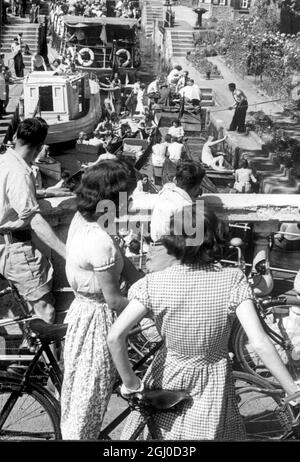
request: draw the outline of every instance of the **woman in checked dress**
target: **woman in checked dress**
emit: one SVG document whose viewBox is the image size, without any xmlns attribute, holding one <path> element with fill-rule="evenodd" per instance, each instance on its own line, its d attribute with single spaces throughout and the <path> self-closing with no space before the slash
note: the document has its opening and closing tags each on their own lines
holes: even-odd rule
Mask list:
<svg viewBox="0 0 300 462">
<path fill-rule="evenodd" d="M 133 167 L 122 161 L 105 160 L 85 171 L 77 193 L 78 210 L 70 225 L 66 246 L 66 270 L 68 281 L 74 292 L 75 298 L 69 310 L 65 321 L 68 325 L 64 351 L 64 376 L 61 399 L 61 428 L 63 439 L 74 440 L 97 439 L 101 429 L 101 425 L 112 390 L 115 377 L 115 369 L 107 345 L 107 335 L 116 314 L 121 312 L 128 302 L 120 290 L 121 273 L 131 283 L 137 280 L 140 276 L 135 269 L 122 254 L 112 234 L 115 229 L 104 226 L 107 218 L 109 227 L 114 224 L 115 213 L 102 215 L 105 219 L 101 220 L 101 201 L 104 201 L 102 208 L 108 205 L 108 201 L 117 207 L 126 205 L 120 203 L 119 192 L 131 194 L 136 186 L 136 179 Z"/>
<path fill-rule="evenodd" d="M 108 336 L 108 344 L 117 368 L 123 381 L 121 391 L 124 395 L 147 389 L 187 390 L 192 398 L 184 404 L 183 410 L 172 412 L 162 412 L 154 415 L 160 439 L 173 440 L 181 439 L 186 440 L 245 440 L 245 432 L 236 401 L 227 346 L 233 319 L 237 315 L 254 348 L 288 394 L 297 391 L 297 387 L 261 326 L 252 301 L 252 292 L 242 271 L 237 268 L 224 268 L 216 262 L 221 257 L 222 227 L 214 214 L 206 211 L 202 214 L 200 223 L 204 225 L 203 239 L 192 244 L 187 240 L 187 236 L 174 235 L 174 231 L 161 239 L 169 252 L 178 259 L 178 263 L 164 270 L 148 274 L 132 286 L 129 292 L 130 303 L 115 322 Z M 131 327 L 148 315 L 154 316 L 159 330 L 165 342 L 164 348 L 159 351 L 146 374 L 143 383 L 133 372 L 128 361 L 125 343 L 126 336 Z M 130 414 L 120 439 L 129 439 L 141 420 L 139 412 L 135 411 Z M 195 206 L 190 206 L 186 211 L 192 222 L 196 224 Z M 143 438 L 147 440 L 149 436 L 145 428 Z"/>
</svg>

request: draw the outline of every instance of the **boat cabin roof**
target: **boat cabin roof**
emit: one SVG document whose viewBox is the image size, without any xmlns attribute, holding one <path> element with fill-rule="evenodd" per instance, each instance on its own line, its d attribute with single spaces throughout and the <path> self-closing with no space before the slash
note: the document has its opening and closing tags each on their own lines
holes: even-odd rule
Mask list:
<svg viewBox="0 0 300 462">
<path fill-rule="evenodd" d="M 96 17 L 88 18 L 84 16 L 64 15 L 63 20 L 66 25 L 70 27 L 76 27 L 81 28 L 93 26 L 108 25 L 114 25 L 120 27 L 124 27 L 132 29 L 138 25 L 138 21 L 136 19 L 116 17 Z"/>
<path fill-rule="evenodd" d="M 83 77 L 88 73 L 65 74 L 58 74 L 57 71 L 35 71 L 27 75 L 24 84 L 49 84 L 47 85 L 54 84 L 65 84 L 66 82 L 70 83 Z"/>
</svg>

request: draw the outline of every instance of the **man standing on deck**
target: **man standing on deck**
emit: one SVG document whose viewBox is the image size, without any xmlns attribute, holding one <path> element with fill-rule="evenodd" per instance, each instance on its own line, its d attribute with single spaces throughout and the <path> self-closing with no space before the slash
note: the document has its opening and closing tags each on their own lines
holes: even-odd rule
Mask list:
<svg viewBox="0 0 300 462">
<path fill-rule="evenodd" d="M 42 118 L 29 118 L 20 123 L 17 130 L 15 149 L 10 148 L 0 157 L 0 273 L 17 287 L 18 291 L 27 301 L 37 316 L 49 323 L 53 323 L 55 316 L 51 291 L 53 269 L 51 263 L 38 249 L 32 241 L 32 234 L 38 237 L 47 247 L 56 251 L 61 257 L 65 258 L 65 245 L 56 235 L 51 227 L 42 216 L 36 197 L 35 181 L 31 165 L 39 153 L 47 136 L 48 126 Z M 47 190 L 40 190 L 41 197 L 48 197 Z"/>
<path fill-rule="evenodd" d="M 230 110 L 235 109 L 234 115 L 229 128 L 228 131 L 236 131 L 236 130 L 240 133 L 245 133 L 246 129 L 245 128 L 245 124 L 246 114 L 248 107 L 248 103 L 247 98 L 245 94 L 242 90 L 236 88 L 236 83 L 229 83 L 228 87 L 232 94 L 235 101 L 234 105 L 229 107 Z"/>
</svg>

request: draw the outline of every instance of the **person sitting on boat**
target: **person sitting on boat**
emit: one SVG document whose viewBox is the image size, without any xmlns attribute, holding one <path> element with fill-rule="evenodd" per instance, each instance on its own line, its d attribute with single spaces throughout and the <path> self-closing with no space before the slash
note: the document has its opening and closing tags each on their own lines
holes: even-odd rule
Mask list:
<svg viewBox="0 0 300 462">
<path fill-rule="evenodd" d="M 191 103 L 194 106 L 199 106 L 201 101 L 202 96 L 201 91 L 198 85 L 196 84 L 195 83 L 193 79 L 188 79 L 188 84 L 179 91 L 179 94 L 186 99 L 186 101 Z"/>
<path fill-rule="evenodd" d="M 146 116 L 144 120 L 145 122 L 145 128 L 146 132 L 148 135 L 148 137 L 150 137 L 157 126 L 154 121 L 151 115 L 150 114 Z"/>
<path fill-rule="evenodd" d="M 167 80 L 169 84 L 174 84 L 172 85 L 176 86 L 181 75 L 182 67 L 179 65 L 177 65 L 171 70 L 167 77 Z"/>
<path fill-rule="evenodd" d="M 158 75 L 148 86 L 147 90 L 147 94 L 149 98 L 153 98 L 155 102 L 159 98 L 160 94 L 160 87 L 159 82 L 160 84 L 160 79 Z"/>
<path fill-rule="evenodd" d="M 202 163 L 209 167 L 210 167 L 214 170 L 218 171 L 222 170 L 226 170 L 226 169 L 223 164 L 224 164 L 224 153 L 218 152 L 217 153 L 214 157 L 211 147 L 220 143 L 221 143 L 226 140 L 227 136 L 226 136 L 221 139 L 214 141 L 214 137 L 213 136 L 209 136 L 207 141 L 203 144 L 201 159 Z"/>
<path fill-rule="evenodd" d="M 93 137 L 88 140 L 88 144 L 94 146 L 103 147 L 103 152 L 105 152 L 105 149 L 107 145 L 107 143 L 105 140 L 105 136 L 103 135 L 99 135 L 97 131 L 95 130 L 93 133 Z"/>
<path fill-rule="evenodd" d="M 162 167 L 165 161 L 168 147 L 165 143 L 159 142 L 161 143 L 157 143 L 152 146 L 152 156 L 151 158 L 153 167 Z"/>
<path fill-rule="evenodd" d="M 157 104 L 168 106 L 170 105 L 170 95 L 171 91 L 169 87 L 166 83 L 163 83 L 160 88 L 160 95 L 158 101 L 157 99 Z"/>
<path fill-rule="evenodd" d="M 168 134 L 178 139 L 176 140 L 179 142 L 181 142 L 184 136 L 184 130 L 179 121 L 180 120 L 175 120 L 172 122 L 172 126 L 168 129 Z"/>
<path fill-rule="evenodd" d="M 251 168 L 249 168 L 248 162 L 246 159 L 242 159 L 240 162 L 239 168 L 236 170 L 234 174 L 235 178 L 235 182 L 233 186 L 234 189 L 240 193 L 251 193 L 253 192 L 253 188 L 252 184 L 257 182 L 257 178 L 255 177 Z"/>
<path fill-rule="evenodd" d="M 111 121 L 110 121 L 108 116 L 106 116 L 105 115 L 104 120 L 100 121 L 95 130 L 99 135 L 112 135 L 113 129 L 113 127 Z"/>
<path fill-rule="evenodd" d="M 47 71 L 47 67 L 45 62 L 43 56 L 38 53 L 36 53 L 32 56 L 31 61 L 31 71 Z"/>
<path fill-rule="evenodd" d="M 180 160 L 184 151 L 184 146 L 183 144 L 178 142 L 176 137 L 172 136 L 171 137 L 171 141 L 170 145 L 169 145 L 166 153 L 166 157 L 168 157 L 170 161 L 177 165 Z"/>
<path fill-rule="evenodd" d="M 79 134 L 79 136 L 77 140 L 77 144 L 88 144 L 88 137 L 86 132 L 82 131 Z"/>
<path fill-rule="evenodd" d="M 175 263 L 177 261 L 168 254 L 161 242 L 161 237 L 168 234 L 170 229 L 171 217 L 180 212 L 184 207 L 193 203 L 202 193 L 201 183 L 205 175 L 205 171 L 200 164 L 201 163 L 188 160 L 177 164 L 173 181 L 165 184 L 159 193 L 159 200 L 155 203 L 151 217 L 150 230 L 152 242 L 155 244 L 150 246 L 146 261 L 146 268 L 148 272 L 151 272 L 163 270 Z"/>
</svg>

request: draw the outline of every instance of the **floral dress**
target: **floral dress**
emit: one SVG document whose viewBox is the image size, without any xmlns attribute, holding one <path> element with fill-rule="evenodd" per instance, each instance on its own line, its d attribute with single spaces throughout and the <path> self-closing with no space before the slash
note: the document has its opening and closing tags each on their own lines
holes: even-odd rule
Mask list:
<svg viewBox="0 0 300 462">
<path fill-rule="evenodd" d="M 108 349 L 106 340 L 108 332 L 114 320 L 114 315 L 105 302 L 99 279 L 100 272 L 115 267 L 116 271 L 120 274 L 123 268 L 123 259 L 119 249 L 112 238 L 95 222 L 87 222 L 78 212 L 74 217 L 69 229 L 67 243 L 66 271 L 69 283 L 74 291 L 75 298 L 64 321 L 68 324 L 64 350 L 64 376 L 61 399 L 61 428 L 63 439 L 73 440 L 80 439 L 97 439 L 101 428 L 101 424 L 110 398 L 115 377 L 115 369 Z"/>
<path fill-rule="evenodd" d="M 162 412 L 154 415 L 159 434 L 159 439 L 172 440 L 245 440 L 245 431 L 235 398 L 234 386 L 227 346 L 236 308 L 243 301 L 253 297 L 252 292 L 242 271 L 236 268 L 223 268 L 219 265 L 184 265 L 178 264 L 164 270 L 149 274 L 134 284 L 129 291 L 129 299 L 138 299 L 155 318 L 157 326 L 165 342 L 165 347 L 158 352 L 144 378 L 145 388 L 153 389 L 187 390 L 192 398 L 174 412 Z M 138 411 L 133 411 L 128 418 L 120 438 L 128 440 L 142 419 Z M 147 428 L 141 438 L 149 438 Z"/>
</svg>

